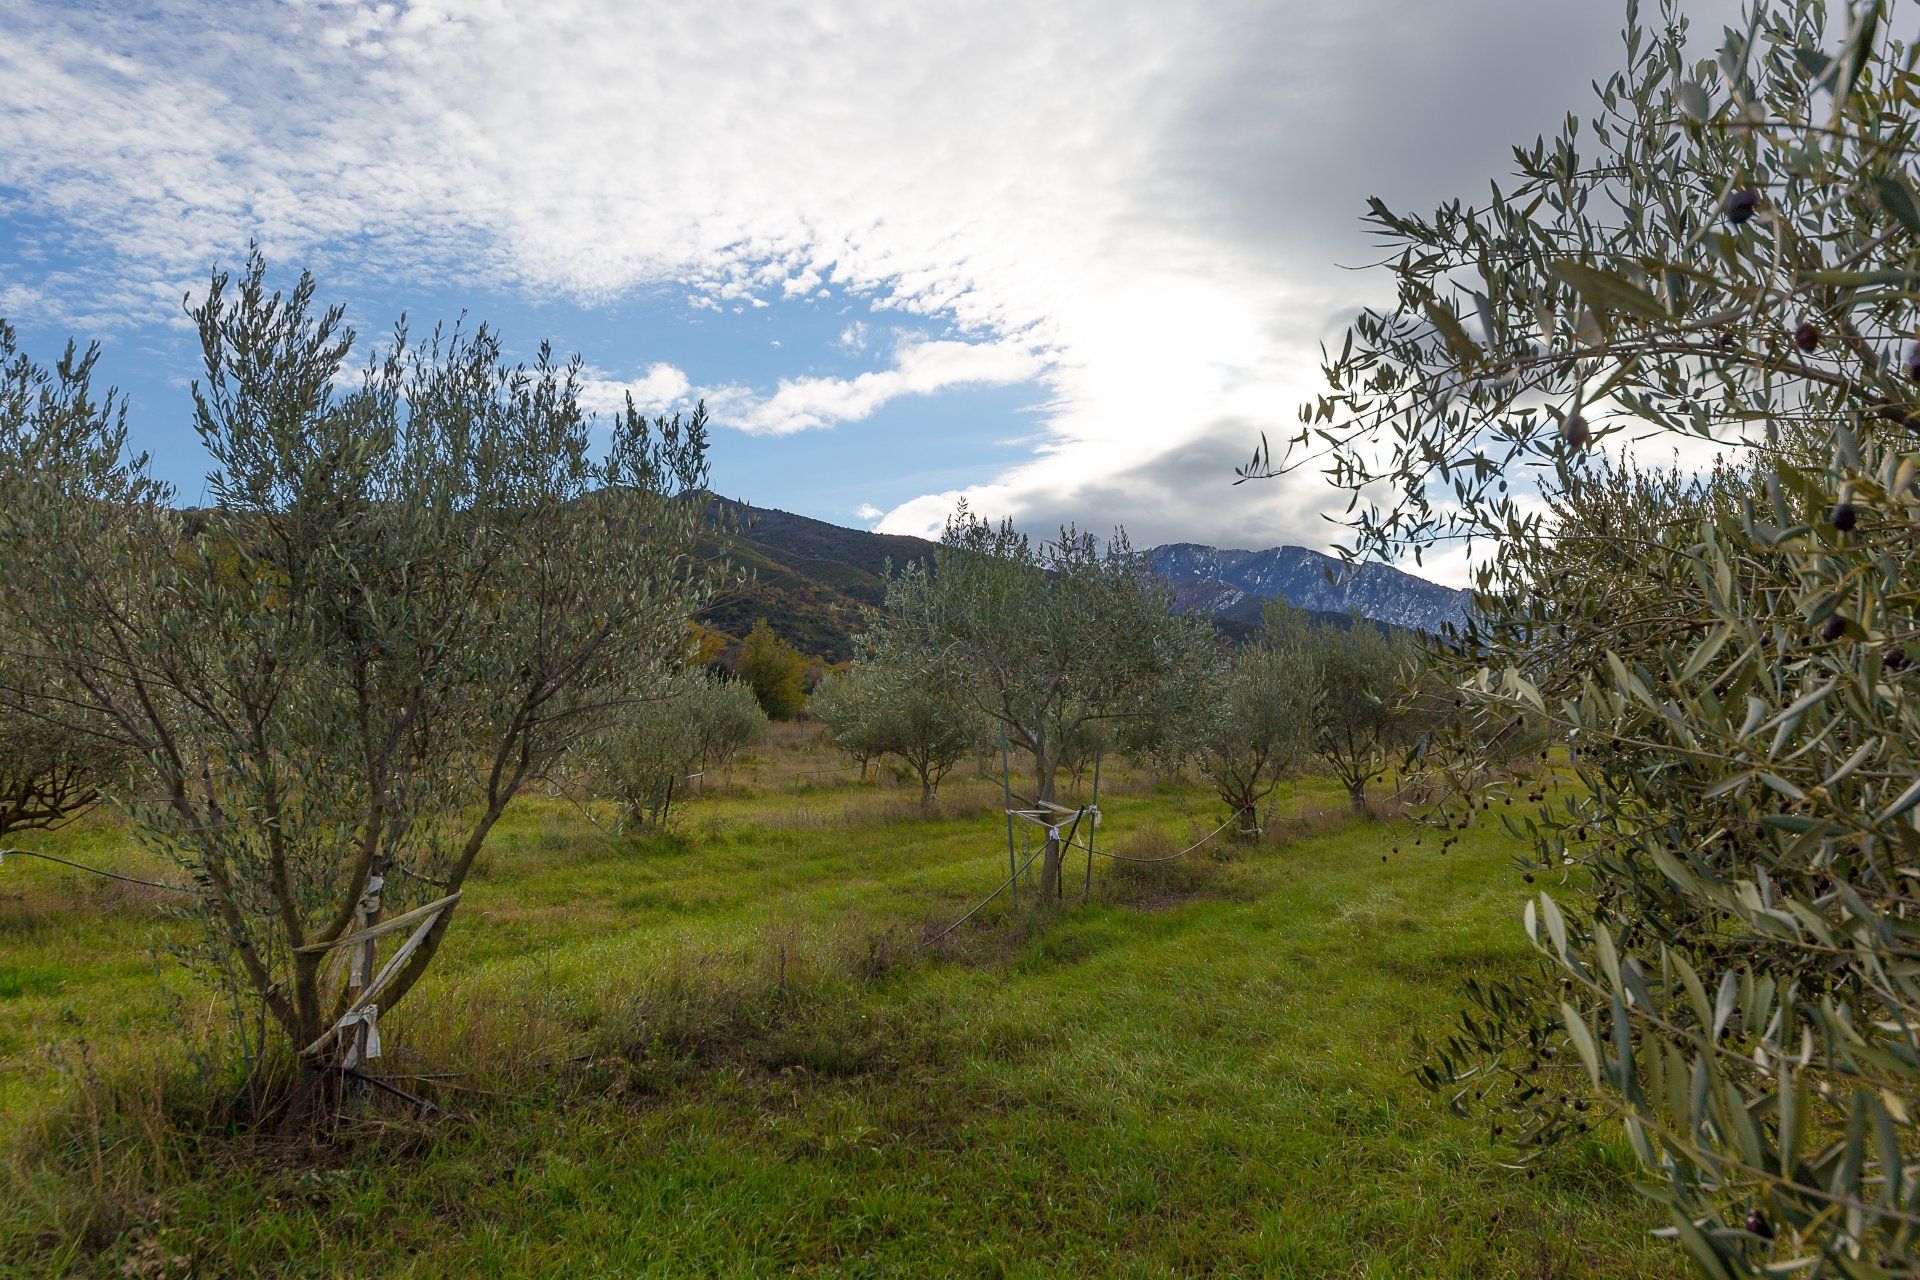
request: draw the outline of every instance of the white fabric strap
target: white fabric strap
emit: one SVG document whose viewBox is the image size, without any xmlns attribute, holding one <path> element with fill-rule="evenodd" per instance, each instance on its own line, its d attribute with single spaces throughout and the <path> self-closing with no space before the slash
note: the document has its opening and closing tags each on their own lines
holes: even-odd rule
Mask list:
<svg viewBox="0 0 1920 1280">
<path fill-rule="evenodd" d="M 363 1056 L 372 1057 L 377 1051 L 377 1030 L 373 1020 L 377 1015 L 377 999 L 400 971 L 410 957 L 422 944 L 438 920 L 459 899 L 456 893 L 437 902 L 330 945 L 336 947 L 355 941 L 365 941 L 376 933 L 388 931 L 399 924 L 417 921 L 418 925 L 358 994 L 341 1019 L 301 1052 L 303 1056 L 314 1056 L 352 1025 L 365 1021 L 369 1029 L 368 1042 L 373 1048 Z M 351 1066 L 355 1060 L 354 1051 L 351 1047 L 346 1065 Z"/>
<path fill-rule="evenodd" d="M 350 1071 L 363 1061 L 381 1056 L 382 1049 L 377 1019 L 378 1005 L 369 1004 L 361 1008 L 350 1010 L 338 1024 L 339 1033 L 347 1036 L 348 1050 L 342 1066 Z M 353 1034 L 354 1027 L 364 1027 L 364 1036 Z"/>
<path fill-rule="evenodd" d="M 358 902 L 357 909 L 363 918 L 370 918 L 378 914 L 382 890 L 384 886 L 384 878 L 379 875 L 373 875 L 369 879 L 365 889 Z"/>
</svg>

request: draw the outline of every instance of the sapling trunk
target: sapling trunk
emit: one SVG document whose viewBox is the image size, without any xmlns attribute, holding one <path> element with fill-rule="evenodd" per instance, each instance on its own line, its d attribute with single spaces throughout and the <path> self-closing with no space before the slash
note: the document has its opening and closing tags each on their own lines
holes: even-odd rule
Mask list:
<svg viewBox="0 0 1920 1280">
<path fill-rule="evenodd" d="M 1043 899 L 1059 897 L 1061 890 L 1061 871 L 1064 851 L 1051 818 L 1047 818 L 1048 832 L 1041 861 L 1040 895 Z M 1035 750 L 1036 784 L 1036 799 L 1043 810 L 1055 801 L 1056 793 L 1056 766 L 1049 752 L 1042 748 Z"/>
</svg>

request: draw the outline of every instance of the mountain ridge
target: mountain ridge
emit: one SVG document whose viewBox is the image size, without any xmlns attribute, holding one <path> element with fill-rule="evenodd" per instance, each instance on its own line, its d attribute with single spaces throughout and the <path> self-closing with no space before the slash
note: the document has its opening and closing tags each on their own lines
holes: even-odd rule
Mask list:
<svg viewBox="0 0 1920 1280">
<path fill-rule="evenodd" d="M 762 617 L 786 641 L 831 663 L 848 660 L 867 611 L 883 603 L 887 570 L 932 557 L 938 544 L 922 538 L 857 529 L 798 514 L 710 494 L 716 528 L 706 554 L 726 556 L 745 572 L 744 580 L 722 594 L 702 615 L 702 623 L 738 638 Z M 1255 550 L 1169 542 L 1140 553 L 1154 573 L 1170 584 L 1180 610 L 1206 612 L 1227 637 L 1243 641 L 1258 628 L 1266 602 L 1278 598 L 1343 625 L 1353 613 L 1396 627 L 1433 631 L 1463 619 L 1467 594 L 1378 562 L 1353 566 L 1320 552 L 1292 545 Z"/>
<path fill-rule="evenodd" d="M 1325 553 L 1289 544 L 1255 551 L 1193 543 L 1169 543 L 1144 552 L 1155 573 L 1172 586 L 1178 606 L 1245 621 L 1257 621 L 1267 601 L 1280 599 L 1313 612 L 1361 615 L 1394 626 L 1430 632 L 1464 623 L 1468 594 L 1380 562 L 1347 563 Z"/>
</svg>

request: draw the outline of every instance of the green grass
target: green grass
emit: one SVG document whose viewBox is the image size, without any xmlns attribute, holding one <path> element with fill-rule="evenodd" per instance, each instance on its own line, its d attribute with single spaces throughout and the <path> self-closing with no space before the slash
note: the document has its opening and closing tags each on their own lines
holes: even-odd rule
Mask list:
<svg viewBox="0 0 1920 1280">
<path fill-rule="evenodd" d="M 984 783 L 955 787 L 956 816 L 912 821 L 906 792 L 773 776 L 807 757 L 779 752 L 740 782 L 688 805 L 675 840 L 613 841 L 559 800 L 528 800 L 502 824 L 433 978 L 384 1024 L 391 1070 L 462 1067 L 472 1088 L 437 1094 L 469 1118 L 420 1124 L 381 1107 L 321 1151 L 243 1138 L 139 1133 L 137 1106 L 110 1113 L 94 1146 L 85 1081 L 163 1059 L 182 1075 L 182 1024 L 207 1020 L 210 997 L 149 952 L 166 937 L 153 894 L 112 890 L 22 859 L 0 867 L 0 1139 L 12 1151 L 0 1232 L 6 1274 L 506 1276 L 1633 1276 L 1681 1274 L 1677 1255 L 1646 1235 L 1656 1215 L 1628 1189 L 1624 1151 L 1596 1141 L 1560 1152 L 1533 1176 L 1502 1168 L 1483 1128 L 1453 1116 L 1409 1079 L 1414 1034 L 1444 1030 L 1466 974 L 1497 972 L 1524 957 L 1510 844 L 1477 832 L 1451 854 L 1416 853 L 1392 824 L 1323 819 L 1285 840 L 1143 874 L 1100 863 L 1091 902 L 1052 918 L 992 907 L 931 956 L 913 944 L 1004 876 L 1002 821 Z M 1178 847 L 1218 821 L 1203 792 L 1136 784 L 1106 799 L 1101 841 Z M 49 842 L 117 866 L 144 865 L 107 829 Z M 1330 789 L 1310 782 L 1288 800 L 1294 812 L 1334 805 Z"/>
</svg>

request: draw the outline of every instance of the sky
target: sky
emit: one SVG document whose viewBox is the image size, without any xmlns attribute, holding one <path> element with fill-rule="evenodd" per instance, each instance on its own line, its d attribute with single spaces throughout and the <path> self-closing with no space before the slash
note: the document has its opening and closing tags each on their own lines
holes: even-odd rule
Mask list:
<svg viewBox="0 0 1920 1280">
<path fill-rule="evenodd" d="M 406 313 L 417 327 L 464 314 L 491 323 L 520 357 L 546 340 L 587 363 L 589 403 L 671 413 L 704 398 L 714 421 L 713 487 L 729 496 L 853 526 L 933 536 L 958 500 L 1042 534 L 1068 520 L 1099 531 L 1124 524 L 1138 547 L 1179 540 L 1242 548 L 1335 544 L 1343 498 L 1312 473 L 1234 486 L 1262 431 L 1283 439 L 1319 385 L 1319 346 L 1391 289 L 1359 220 L 1369 194 L 1415 209 L 1483 191 L 1509 168 L 1511 146 L 1552 131 L 1622 59 L 1612 0 L 910 0 L 831 3 L 623 0 L 94 4 L 0 3 L 0 312 L 43 359 L 72 337 L 103 344 L 102 371 L 129 395 L 132 439 L 189 501 L 204 491 L 205 466 L 186 411 L 198 355 L 181 300 L 258 241 L 284 284 L 306 268 L 369 339 Z M 1428 561 L 1427 575 L 1457 579 L 1461 567 Z"/>
</svg>

